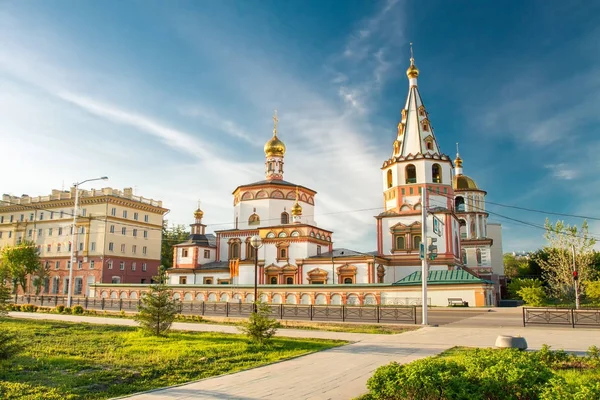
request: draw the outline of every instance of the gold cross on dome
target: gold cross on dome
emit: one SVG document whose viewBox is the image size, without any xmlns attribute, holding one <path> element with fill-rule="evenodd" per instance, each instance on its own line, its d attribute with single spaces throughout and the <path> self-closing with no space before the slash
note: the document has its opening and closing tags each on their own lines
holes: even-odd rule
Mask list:
<svg viewBox="0 0 600 400">
<path fill-rule="evenodd" d="M 278 121 L 277 114 L 277 110 L 274 110 L 274 114 L 273 119 L 274 123 L 274 127 L 273 132 L 275 136 L 277 133 L 277 127 Z"/>
</svg>

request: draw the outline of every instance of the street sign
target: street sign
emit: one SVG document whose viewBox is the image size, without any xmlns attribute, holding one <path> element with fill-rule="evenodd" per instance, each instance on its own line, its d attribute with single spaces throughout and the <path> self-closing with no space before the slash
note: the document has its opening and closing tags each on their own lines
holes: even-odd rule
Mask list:
<svg viewBox="0 0 600 400">
<path fill-rule="evenodd" d="M 435 238 L 428 238 L 428 252 L 431 260 L 435 260 L 435 259 L 437 256 L 438 248 L 435 244 L 437 241 L 437 239 Z"/>
<path fill-rule="evenodd" d="M 434 215 L 432 215 L 433 217 L 433 232 L 439 236 L 441 237 L 442 235 L 443 229 L 443 225 L 444 225 L 441 220 Z"/>
<path fill-rule="evenodd" d="M 422 261 L 425 257 L 425 244 L 421 242 L 420 245 L 420 258 Z"/>
</svg>

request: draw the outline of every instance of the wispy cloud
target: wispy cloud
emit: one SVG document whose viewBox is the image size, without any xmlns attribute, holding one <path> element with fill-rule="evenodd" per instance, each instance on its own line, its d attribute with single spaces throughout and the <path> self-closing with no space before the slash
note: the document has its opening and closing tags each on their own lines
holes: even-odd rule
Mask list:
<svg viewBox="0 0 600 400">
<path fill-rule="evenodd" d="M 579 172 L 568 165 L 564 163 L 558 163 L 560 164 L 548 165 L 543 166 L 547 169 L 550 170 L 553 177 L 558 179 L 567 180 L 572 180 L 579 176 Z"/>
<path fill-rule="evenodd" d="M 256 139 L 241 126 L 231 120 L 224 118 L 215 111 L 199 105 L 190 106 L 181 108 L 180 112 L 184 115 L 199 119 L 206 124 L 233 137 L 242 139 L 248 143 L 254 145 L 257 143 Z"/>
</svg>

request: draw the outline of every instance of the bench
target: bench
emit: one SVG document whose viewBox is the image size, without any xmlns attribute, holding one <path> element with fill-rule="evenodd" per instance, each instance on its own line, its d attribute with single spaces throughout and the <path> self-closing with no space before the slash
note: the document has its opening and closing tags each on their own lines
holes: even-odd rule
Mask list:
<svg viewBox="0 0 600 400">
<path fill-rule="evenodd" d="M 468 307 L 468 302 L 462 300 L 464 299 L 460 298 L 448 298 L 448 306 L 455 306 Z"/>
</svg>

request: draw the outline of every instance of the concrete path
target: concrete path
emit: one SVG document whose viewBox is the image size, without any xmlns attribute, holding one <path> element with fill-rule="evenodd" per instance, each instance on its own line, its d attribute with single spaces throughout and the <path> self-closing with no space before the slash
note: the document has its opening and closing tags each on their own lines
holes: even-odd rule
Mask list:
<svg viewBox="0 0 600 400">
<path fill-rule="evenodd" d="M 296 400 L 303 399 L 333 399 L 348 400 L 366 392 L 366 382 L 376 368 L 392 361 L 404 363 L 436 354 L 454 346 L 492 347 L 498 335 L 520 335 L 526 338 L 530 349 L 538 349 L 545 343 L 553 348 L 583 353 L 592 345 L 600 345 L 600 330 L 579 328 L 575 329 L 506 326 L 499 328 L 478 328 L 455 326 L 450 324 L 439 327 L 425 327 L 418 330 L 396 335 L 374 335 L 286 329 L 279 331 L 279 336 L 328 338 L 348 340 L 355 342 L 345 346 L 229 375 L 219 376 L 177 386 L 129 396 L 128 399 L 231 399 L 235 400 L 276 399 Z M 135 325 L 135 321 L 124 319 L 27 313 L 10 313 L 15 316 L 39 319 L 49 319 L 123 325 Z M 200 331 L 237 332 L 236 327 L 219 325 L 176 323 L 173 328 Z M 476 318 L 488 318 L 484 314 L 469 318 L 469 325 L 477 323 Z"/>
</svg>

